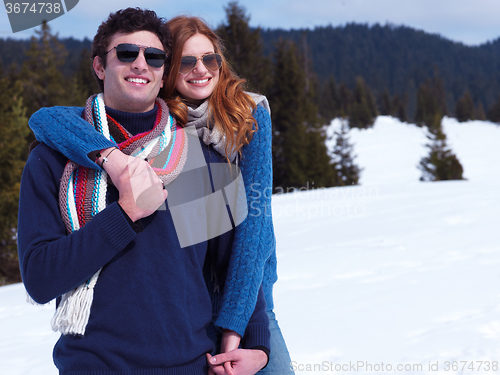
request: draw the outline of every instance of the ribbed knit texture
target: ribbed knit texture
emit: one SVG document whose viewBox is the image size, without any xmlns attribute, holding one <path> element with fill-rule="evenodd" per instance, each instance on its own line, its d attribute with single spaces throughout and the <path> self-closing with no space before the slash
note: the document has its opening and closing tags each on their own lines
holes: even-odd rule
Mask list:
<svg viewBox="0 0 500 375">
<path fill-rule="evenodd" d="M 69 371 L 61 372 L 60 375 L 194 375 L 198 374 L 201 375 L 200 369 L 207 368 L 207 365 L 205 357 L 202 357 L 197 360 L 189 364 L 183 366 L 179 366 L 174 368 L 157 368 L 121 371 Z M 202 373 L 206 373 L 205 371 Z"/>
<path fill-rule="evenodd" d="M 168 108 L 163 100 L 158 99 L 153 110 L 145 114 L 124 114 L 120 116 L 120 112 L 114 111 L 121 119 L 127 123 L 136 131 L 144 129 L 144 121 L 155 126 L 148 126 L 149 130 L 134 135 L 106 113 L 102 94 L 90 96 L 86 103 L 85 118 L 93 127 L 107 138 L 115 140 L 122 151 L 129 155 L 136 154 L 142 158 L 149 157 L 153 166 L 159 157 L 162 161 L 159 168 L 154 169 L 162 181 L 166 184 L 174 180 L 180 173 L 186 160 L 187 150 L 187 141 L 183 131 L 177 132 L 176 122 L 169 114 Z M 62 218 L 68 233 L 81 229 L 96 215 L 106 207 L 106 200 L 108 185 L 108 178 L 105 171 L 99 171 L 80 166 L 69 159 L 61 178 L 61 185 L 59 191 L 59 202 Z M 53 329 L 64 334 L 84 335 L 90 314 L 95 288 L 101 269 L 88 280 L 76 288 L 64 294 L 52 321 Z M 162 157 L 161 153 L 167 154 L 169 158 Z"/>
<path fill-rule="evenodd" d="M 277 279 L 276 249 L 271 210 L 272 178 L 272 126 L 269 113 L 265 108 L 267 101 L 263 105 L 259 105 L 254 114 L 258 124 L 258 131 L 254 134 L 251 142 L 242 149 L 243 156 L 239 165 L 242 171 L 249 206 L 247 218 L 235 229 L 235 237 L 225 290 L 216 324 L 220 327 L 233 330 L 243 335 L 255 305 L 260 284 L 263 286 L 268 309 L 272 309 L 274 305 L 272 295 L 273 286 Z M 89 152 L 101 149 L 104 141 L 100 135 L 88 127 L 87 123 L 80 118 L 81 110 L 64 111 L 64 107 L 42 108 L 32 116 L 29 123 L 37 139 L 66 154 L 76 154 L 75 159 L 83 165 L 98 168 L 87 156 Z M 71 150 L 62 146 L 72 144 Z M 48 130 L 47 123 L 53 124 Z"/>
<path fill-rule="evenodd" d="M 43 107 L 33 114 L 29 121 L 30 126 L 34 132 L 37 139 L 46 144 L 51 148 L 60 152 L 69 159 L 82 166 L 99 170 L 102 168 L 87 156 L 91 152 L 117 146 L 116 143 L 107 139 L 93 129 L 89 123 L 82 118 L 84 107 L 66 107 L 56 106 L 54 107 Z"/>
<path fill-rule="evenodd" d="M 156 104 L 153 109 L 147 112 L 141 113 L 131 113 L 119 111 L 112 108 L 106 106 L 106 113 L 118 123 L 123 124 L 127 124 L 127 130 L 130 134 L 134 136 L 141 133 L 146 132 L 150 130 L 144 125 L 147 124 L 154 123 L 157 116 L 158 107 Z"/>
<path fill-rule="evenodd" d="M 133 230 L 116 203 L 111 203 L 82 228 L 68 236 L 61 220 L 58 205 L 59 178 L 66 163 L 65 157 L 42 144 L 34 149 L 27 162 L 21 185 L 19 219 L 19 256 L 24 284 L 29 293 L 37 302 L 44 303 L 79 285 L 98 269 L 103 268 L 97 284 L 89 323 L 84 337 L 61 336 L 54 349 L 54 361 L 61 374 L 98 375 L 200 375 L 206 373 L 205 353 L 213 350 L 214 346 L 204 330 L 212 318 L 212 307 L 202 271 L 207 251 L 206 242 L 180 249 L 170 210 L 166 209 L 141 220 L 144 232 L 137 233 Z M 269 334 L 265 338 L 268 323 L 263 293 L 259 305 L 260 317 L 255 317 L 255 325 L 262 328 L 248 330 L 250 334 L 255 332 L 256 337 L 247 339 L 249 343 L 269 347 Z M 227 163 L 220 155 L 204 147 L 203 152 L 211 162 Z M 108 196 L 109 202 L 116 202 L 119 193 L 111 186 Z M 194 180 L 195 187 L 210 184 L 201 173 L 198 180 Z M 216 251 L 230 252 L 230 248 L 211 246 Z"/>
<path fill-rule="evenodd" d="M 272 310 L 274 306 L 272 294 L 273 286 L 277 279 L 277 267 L 276 248 L 271 209 L 272 177 L 272 128 L 269 113 L 262 106 L 258 106 L 254 114 L 258 124 L 258 131 L 254 133 L 251 142 L 242 149 L 243 156 L 239 164 L 244 180 L 248 206 L 248 217 L 236 228 L 226 284 L 220 305 L 220 310 L 215 324 L 220 327 L 233 330 L 243 335 L 256 303 L 258 291 L 262 283 L 268 310 Z"/>
<path fill-rule="evenodd" d="M 144 231 L 138 234 L 132 229 L 116 203 L 111 203 L 84 227 L 68 237 L 60 216 L 58 206 L 58 182 L 66 161 L 64 157 L 42 144 L 35 148 L 27 162 L 21 186 L 19 224 L 19 256 L 24 284 L 32 297 L 39 303 L 47 302 L 78 285 L 96 271 L 104 266 L 97 284 L 89 325 L 84 337 L 61 336 L 54 350 L 54 361 L 62 374 L 99 375 L 161 374 L 178 375 L 203 374 L 204 353 L 213 349 L 213 344 L 206 335 L 205 328 L 212 318 L 212 308 L 202 272 L 206 251 L 206 244 L 180 248 L 168 208 L 142 220 Z M 256 335 L 243 342 L 269 347 L 269 336 L 265 337 L 268 321 L 257 318 L 255 328 L 250 328 L 247 333 Z M 113 187 L 110 191 L 109 200 L 115 201 L 119 194 Z M 266 316 L 263 292 L 259 310 Z M 219 162 L 226 163 L 222 157 Z"/>
<path fill-rule="evenodd" d="M 211 252 L 214 259 L 228 259 L 233 230 L 207 242 L 181 249 L 167 202 L 166 210 L 161 210 L 141 220 L 143 231 L 136 234 L 117 204 L 118 192 L 113 186 L 109 188 L 107 196 L 108 205 L 81 229 L 68 236 L 61 220 L 58 204 L 59 179 L 68 159 L 41 143 L 33 151 L 27 161 L 21 184 L 18 232 L 18 249 L 23 282 L 32 298 L 41 303 L 54 299 L 80 284 L 99 269 L 104 268 L 97 283 L 89 324 L 83 337 L 61 336 L 54 349 L 54 361 L 61 375 L 189 375 L 206 374 L 205 354 L 215 347 L 204 330 L 212 319 L 212 306 L 203 273 L 207 251 Z M 256 308 L 242 343 L 269 348 L 269 332 L 263 292 L 258 295 Z M 206 162 L 226 164 L 226 160 L 209 147 L 202 146 Z M 214 188 L 204 174 L 199 174 L 192 189 Z M 219 275 L 216 267 L 215 277 L 222 281 L 223 275 Z"/>
</svg>

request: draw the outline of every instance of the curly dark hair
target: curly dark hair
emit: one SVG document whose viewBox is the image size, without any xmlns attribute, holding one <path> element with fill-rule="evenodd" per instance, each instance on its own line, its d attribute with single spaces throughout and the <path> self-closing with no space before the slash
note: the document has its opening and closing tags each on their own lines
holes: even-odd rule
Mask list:
<svg viewBox="0 0 500 375">
<path fill-rule="evenodd" d="M 110 40 L 117 33 L 122 33 L 127 34 L 139 31 L 148 31 L 154 33 L 159 39 L 162 44 L 167 55 L 164 72 L 168 72 L 171 56 L 171 47 L 172 43 L 170 31 L 166 25 L 166 19 L 157 16 L 155 11 L 138 8 L 126 8 L 110 14 L 107 19 L 99 27 L 97 33 L 93 39 L 91 55 L 92 55 L 92 62 L 96 56 L 100 57 L 104 68 L 106 67 L 106 55 Z M 93 69 L 92 70 L 94 76 L 101 91 L 104 91 L 104 85 L 102 80 L 98 78 Z"/>
</svg>

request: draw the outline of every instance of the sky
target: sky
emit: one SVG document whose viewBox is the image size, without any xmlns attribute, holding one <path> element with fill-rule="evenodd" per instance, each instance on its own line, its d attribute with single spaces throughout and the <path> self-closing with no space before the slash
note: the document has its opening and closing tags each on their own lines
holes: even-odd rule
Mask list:
<svg viewBox="0 0 500 375">
<path fill-rule="evenodd" d="M 266 28 L 313 28 L 317 26 L 341 26 L 351 22 L 369 24 L 386 24 L 403 25 L 440 35 L 448 39 L 470 45 L 479 45 L 500 37 L 500 1 L 495 0 L 311 0 L 240 0 L 239 4 L 245 8 L 250 20 L 250 26 Z M 203 17 L 213 28 L 225 21 L 225 8 L 230 0 L 174 0 L 79 0 L 78 4 L 69 12 L 50 22 L 51 29 L 62 37 L 87 38 L 92 39 L 100 23 L 107 17 L 109 13 L 128 6 L 138 6 L 154 10 L 162 17 L 170 18 L 181 13 Z M 34 35 L 34 28 L 12 34 L 6 9 L 0 12 L 0 38 L 29 38 Z"/>
</svg>

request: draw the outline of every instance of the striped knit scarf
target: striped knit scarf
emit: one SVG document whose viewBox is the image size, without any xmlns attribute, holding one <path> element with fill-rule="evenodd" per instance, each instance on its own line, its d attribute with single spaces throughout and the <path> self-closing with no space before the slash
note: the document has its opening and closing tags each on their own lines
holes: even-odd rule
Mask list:
<svg viewBox="0 0 500 375">
<path fill-rule="evenodd" d="M 147 159 L 149 163 L 165 185 L 174 180 L 182 170 L 186 160 L 187 148 L 187 137 L 169 113 L 166 103 L 162 99 L 157 99 L 158 113 L 154 128 L 150 131 L 133 136 L 119 124 L 110 117 L 106 115 L 103 94 L 91 96 L 87 101 L 85 111 L 85 119 L 108 139 L 114 141 L 122 152 L 132 156 Z M 85 168 L 69 160 L 65 167 L 61 181 L 59 195 L 59 202 L 62 218 L 68 233 L 78 230 L 91 220 L 94 216 L 106 207 L 106 193 L 108 185 L 108 179 L 105 171 Z M 66 335 L 84 335 L 89 318 L 93 297 L 93 291 L 101 271 L 99 269 L 89 280 L 75 289 L 64 294 L 52 320 L 52 329 Z"/>
</svg>

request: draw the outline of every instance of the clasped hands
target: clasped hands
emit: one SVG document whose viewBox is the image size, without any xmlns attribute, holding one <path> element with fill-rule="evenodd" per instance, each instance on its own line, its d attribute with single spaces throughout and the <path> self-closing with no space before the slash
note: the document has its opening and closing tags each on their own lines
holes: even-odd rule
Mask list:
<svg viewBox="0 0 500 375">
<path fill-rule="evenodd" d="M 224 330 L 222 337 L 221 348 L 221 353 L 217 355 L 213 356 L 207 353 L 207 361 L 210 367 L 208 373 L 210 375 L 253 375 L 263 368 L 266 364 L 268 359 L 266 354 L 263 350 L 243 349 L 238 349 L 241 337 L 236 332 L 228 330 Z"/>
<path fill-rule="evenodd" d="M 144 160 L 129 156 L 121 152 L 110 152 L 113 148 L 102 150 L 102 154 L 109 155 L 106 162 L 103 166 L 119 193 L 118 203 L 130 218 L 134 222 L 155 212 L 166 200 L 168 193 L 163 187 L 162 182 L 148 163 Z M 208 375 L 253 375 L 266 366 L 268 358 L 264 351 L 256 349 L 239 349 L 241 337 L 235 331 L 224 330 L 221 343 L 221 353 L 213 356 L 207 353 L 207 361 L 209 365 Z"/>
</svg>

